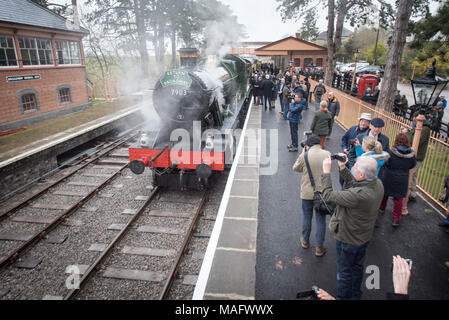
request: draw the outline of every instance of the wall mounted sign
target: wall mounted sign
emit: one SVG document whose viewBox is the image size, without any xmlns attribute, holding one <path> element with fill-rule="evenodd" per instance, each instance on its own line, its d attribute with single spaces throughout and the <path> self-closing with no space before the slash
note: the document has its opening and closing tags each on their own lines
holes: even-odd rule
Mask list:
<svg viewBox="0 0 449 320">
<path fill-rule="evenodd" d="M 7 82 L 16 82 L 20 81 L 35 80 L 40 80 L 41 78 L 42 77 L 38 74 L 36 75 L 30 75 L 14 76 L 10 76 L 6 77 Z"/>
</svg>

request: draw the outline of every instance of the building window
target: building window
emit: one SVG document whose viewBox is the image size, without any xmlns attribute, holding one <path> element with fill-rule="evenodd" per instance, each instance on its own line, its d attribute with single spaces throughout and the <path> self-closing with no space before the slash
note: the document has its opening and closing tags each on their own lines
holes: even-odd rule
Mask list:
<svg viewBox="0 0 449 320">
<path fill-rule="evenodd" d="M 57 88 L 59 101 L 60 104 L 64 104 L 71 103 L 72 101 L 71 87 L 68 85 L 62 85 L 64 86 L 60 86 Z"/>
<path fill-rule="evenodd" d="M 322 67 L 323 63 L 323 59 L 321 58 L 317 58 L 316 60 L 316 64 L 318 67 Z"/>
<path fill-rule="evenodd" d="M 294 61 L 294 66 L 296 67 L 300 67 L 300 58 L 295 58 Z"/>
<path fill-rule="evenodd" d="M 313 65 L 313 59 L 311 58 L 305 58 L 304 61 L 304 67 L 307 68 L 311 66 L 309 65 Z"/>
<path fill-rule="evenodd" d="M 0 35 L 0 66 L 17 66 L 18 64 L 16 55 L 15 50 L 14 40 L 12 36 L 4 36 Z"/>
<path fill-rule="evenodd" d="M 38 96 L 36 91 L 32 89 L 27 89 L 20 91 L 18 94 L 19 101 L 22 114 L 33 112 L 39 110 L 39 103 Z"/>
<path fill-rule="evenodd" d="M 32 38 L 18 37 L 19 47 L 21 52 L 23 65 L 25 66 L 36 65 L 54 65 L 53 57 L 52 48 L 50 39 L 42 39 Z"/>
<path fill-rule="evenodd" d="M 55 40 L 56 49 L 57 53 L 57 56 L 59 64 L 81 64 L 80 51 L 80 49 L 79 42 L 75 41 L 59 40 Z"/>
</svg>

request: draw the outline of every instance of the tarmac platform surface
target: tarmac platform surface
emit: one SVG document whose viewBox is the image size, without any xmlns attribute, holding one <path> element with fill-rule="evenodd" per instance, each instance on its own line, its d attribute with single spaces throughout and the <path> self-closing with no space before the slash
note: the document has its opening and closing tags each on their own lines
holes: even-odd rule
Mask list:
<svg viewBox="0 0 449 320">
<path fill-rule="evenodd" d="M 335 240 L 328 229 L 329 215 L 326 220 L 326 229 L 325 246 L 328 252 L 322 257 L 315 257 L 315 217 L 313 218 L 309 249 L 303 249 L 300 245 L 301 223 L 302 212 L 300 194 L 300 174 L 292 170 L 293 165 L 302 150 L 295 152 L 289 152 L 286 147 L 291 141 L 288 121 L 282 119 L 279 113 L 279 101 L 277 98 L 275 110 L 262 111 L 262 129 L 278 129 L 278 169 L 274 175 L 260 175 L 259 190 L 257 250 L 256 257 L 256 282 L 255 299 L 295 299 L 298 291 L 310 290 L 312 285 L 316 285 L 335 296 L 337 292 L 337 269 Z M 362 286 L 362 299 L 372 300 L 377 299 L 382 300 L 386 298 L 386 293 L 393 291 L 391 266 L 393 255 L 399 255 L 413 260 L 412 273 L 409 286 L 409 299 L 449 299 L 449 270 L 444 266 L 444 262 L 449 260 L 449 234 L 436 224 L 443 221 L 443 216 L 421 198 L 419 196 L 416 201 L 408 204 L 410 214 L 403 217 L 398 228 L 393 228 L 391 224 L 393 202 L 390 198 L 384 215 L 378 218 L 379 227 L 375 229 L 373 237 L 368 246 L 364 265 L 366 271 L 368 266 L 378 266 L 380 278 L 380 287 L 368 290 L 365 285 L 367 279 L 374 271 L 365 274 Z M 333 153 L 341 152 L 341 138 L 346 131 L 335 122 L 330 140 L 326 140 L 326 149 Z M 309 109 L 303 112 L 303 119 L 299 126 L 299 141 L 304 140 L 303 132 L 309 130 L 317 105 L 309 102 Z M 339 188 L 337 164 L 332 165 L 332 178 L 334 188 Z"/>
</svg>

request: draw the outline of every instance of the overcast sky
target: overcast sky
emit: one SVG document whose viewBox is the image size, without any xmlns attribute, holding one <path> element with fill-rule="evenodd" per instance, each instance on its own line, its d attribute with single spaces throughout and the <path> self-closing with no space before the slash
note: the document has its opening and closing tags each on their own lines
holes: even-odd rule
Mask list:
<svg viewBox="0 0 449 320">
<path fill-rule="evenodd" d="M 238 18 L 238 22 L 246 26 L 247 39 L 240 39 L 244 41 L 275 41 L 290 35 L 294 35 L 297 30 L 301 27 L 301 21 L 297 22 L 290 20 L 286 22 L 282 22 L 281 15 L 276 9 L 279 4 L 276 0 L 221 0 L 221 2 L 229 6 Z M 319 17 L 317 22 L 317 26 L 321 32 L 327 30 L 327 9 L 320 6 L 318 10 Z M 439 5 L 432 1 L 431 6 L 431 13 L 435 12 Z M 70 2 L 69 0 L 53 0 L 52 3 L 65 3 Z M 353 32 L 353 28 L 345 22 L 345 27 Z M 83 4 L 86 0 L 78 0 L 78 4 Z M 394 0 L 387 0 L 387 2 L 394 3 Z"/>
</svg>

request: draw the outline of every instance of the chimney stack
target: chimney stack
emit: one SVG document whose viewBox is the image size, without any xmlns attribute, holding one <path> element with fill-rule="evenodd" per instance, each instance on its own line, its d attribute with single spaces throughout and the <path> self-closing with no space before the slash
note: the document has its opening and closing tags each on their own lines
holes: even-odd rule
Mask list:
<svg viewBox="0 0 449 320">
<path fill-rule="evenodd" d="M 301 34 L 298 30 L 298 32 L 296 32 L 296 37 L 297 39 L 301 39 Z"/>
</svg>

